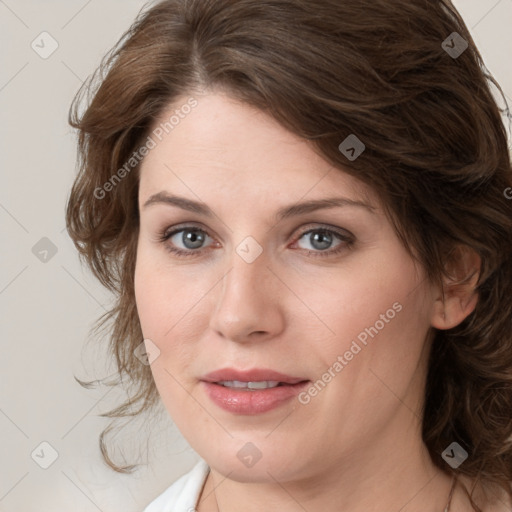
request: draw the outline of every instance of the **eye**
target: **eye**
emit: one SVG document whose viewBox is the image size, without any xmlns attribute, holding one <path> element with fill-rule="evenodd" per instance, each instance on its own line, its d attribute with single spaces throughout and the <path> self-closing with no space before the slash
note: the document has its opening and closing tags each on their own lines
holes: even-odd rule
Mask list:
<svg viewBox="0 0 512 512">
<path fill-rule="evenodd" d="M 206 239 L 211 237 L 203 230 L 194 226 L 181 226 L 170 231 L 166 231 L 159 236 L 159 241 L 165 244 L 166 249 L 170 252 L 178 256 L 187 257 L 192 257 L 202 253 L 204 248 L 202 247 Z"/>
<path fill-rule="evenodd" d="M 293 245 L 297 245 L 303 238 L 313 249 L 299 247 L 306 251 L 308 255 L 315 257 L 326 257 L 335 255 L 350 248 L 355 243 L 355 237 L 347 231 L 337 230 L 325 227 L 319 227 L 302 232 Z M 168 229 L 159 235 L 158 241 L 164 244 L 166 249 L 171 253 L 179 257 L 195 257 L 201 255 L 206 249 L 205 243 L 208 238 L 212 239 L 205 230 L 192 225 L 186 226 L 178 226 L 173 229 Z M 337 238 L 338 243 L 331 248 Z"/>
<path fill-rule="evenodd" d="M 304 238 L 310 245 L 313 249 L 306 248 L 308 254 L 314 257 L 325 257 L 334 255 L 346 250 L 352 246 L 355 240 L 353 235 L 348 232 L 344 232 L 323 227 L 319 228 L 311 229 L 302 233 L 297 240 L 296 244 Z M 339 241 L 332 250 L 332 247 L 334 239 L 338 239 Z"/>
</svg>

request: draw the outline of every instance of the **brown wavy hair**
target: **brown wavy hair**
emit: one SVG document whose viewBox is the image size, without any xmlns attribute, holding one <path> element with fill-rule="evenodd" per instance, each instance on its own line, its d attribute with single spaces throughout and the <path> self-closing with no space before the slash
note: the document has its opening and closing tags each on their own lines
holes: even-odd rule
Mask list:
<svg viewBox="0 0 512 512">
<path fill-rule="evenodd" d="M 107 190 L 106 184 L 143 144 L 162 112 L 179 97 L 201 90 L 218 90 L 268 113 L 288 130 L 309 141 L 323 158 L 369 185 L 379 195 L 402 243 L 424 265 L 429 279 L 443 281 L 450 253 L 461 244 L 476 250 L 482 262 L 477 288 L 479 298 L 476 308 L 459 326 L 443 332 L 434 328 L 425 396 L 422 435 L 434 463 L 445 472 L 500 486 L 512 496 L 512 188 L 512 172 L 501 108 L 492 94 L 493 85 L 507 104 L 500 86 L 486 68 L 466 26 L 450 0 L 165 0 L 144 9 L 78 92 L 70 109 L 69 123 L 78 130 L 79 171 L 66 206 L 67 229 L 82 258 L 116 298 L 115 306 L 98 320 L 94 329 L 108 332 L 110 354 L 116 359 L 116 379 L 102 381 L 110 387 L 129 380 L 135 395 L 104 415 L 111 418 L 134 417 L 152 408 L 159 399 L 149 367 L 140 363 L 133 353 L 143 338 L 136 309 L 133 284 L 139 219 L 137 200 L 140 163 Z M 455 440 L 470 454 L 467 460 L 455 470 L 447 466 L 440 453 Z M 349 161 L 337 147 L 349 134 L 355 134 L 367 147 L 355 161 Z M 458 56 L 450 55 L 441 44 L 455 31 L 469 46 Z M 130 472 L 136 465 L 117 466 L 110 457 L 105 437 L 115 420 L 100 435 L 100 446 L 105 462 L 116 471 Z M 87 107 L 78 113 L 87 92 Z"/>
</svg>

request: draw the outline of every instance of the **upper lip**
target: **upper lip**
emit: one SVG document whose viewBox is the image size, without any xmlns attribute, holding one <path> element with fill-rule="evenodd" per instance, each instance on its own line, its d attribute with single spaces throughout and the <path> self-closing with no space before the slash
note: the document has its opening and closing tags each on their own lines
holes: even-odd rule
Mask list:
<svg viewBox="0 0 512 512">
<path fill-rule="evenodd" d="M 237 381 L 246 382 L 269 381 L 275 381 L 290 384 L 294 384 L 305 381 L 308 379 L 288 375 L 269 369 L 261 369 L 257 368 L 249 370 L 239 370 L 231 368 L 224 368 L 209 373 L 200 379 L 207 382 Z"/>
</svg>

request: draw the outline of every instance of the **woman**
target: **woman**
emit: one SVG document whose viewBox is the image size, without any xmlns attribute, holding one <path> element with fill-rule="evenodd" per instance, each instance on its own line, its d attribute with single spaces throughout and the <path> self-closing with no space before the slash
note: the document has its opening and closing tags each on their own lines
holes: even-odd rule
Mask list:
<svg viewBox="0 0 512 512">
<path fill-rule="evenodd" d="M 168 511 L 230 512 L 236 510 L 327 511 L 400 510 L 410 512 L 509 510 L 512 493 L 512 203 L 507 195 L 512 179 L 506 134 L 489 83 L 499 86 L 484 69 L 481 57 L 458 13 L 449 1 L 165 0 L 142 13 L 101 66 L 105 72 L 84 114 L 78 115 L 78 96 L 70 121 L 79 130 L 80 170 L 67 205 L 68 230 L 81 254 L 103 284 L 117 293 L 117 305 L 103 321 L 112 320 L 111 342 L 121 378 L 127 375 L 138 389 L 137 396 L 110 413 L 135 415 L 161 402 L 202 461 L 148 506 L 145 512 Z M 102 435 L 103 457 L 115 470 L 127 471 L 111 461 Z"/>
</svg>

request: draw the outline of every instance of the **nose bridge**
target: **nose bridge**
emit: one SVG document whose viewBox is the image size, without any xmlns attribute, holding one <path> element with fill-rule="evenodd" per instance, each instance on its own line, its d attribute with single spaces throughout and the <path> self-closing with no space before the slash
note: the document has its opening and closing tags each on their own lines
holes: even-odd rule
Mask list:
<svg viewBox="0 0 512 512">
<path fill-rule="evenodd" d="M 248 338 L 252 332 L 273 333 L 280 328 L 280 307 L 276 300 L 278 294 L 274 293 L 276 278 L 268 267 L 269 261 L 265 254 L 261 253 L 253 259 L 247 257 L 246 247 L 241 243 L 232 256 L 229 270 L 224 276 L 220 285 L 220 290 L 216 296 L 217 303 L 211 319 L 211 327 L 220 334 L 229 339 L 237 341 L 242 341 Z"/>
</svg>

